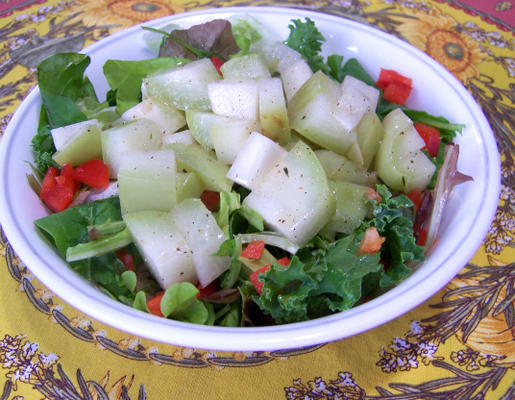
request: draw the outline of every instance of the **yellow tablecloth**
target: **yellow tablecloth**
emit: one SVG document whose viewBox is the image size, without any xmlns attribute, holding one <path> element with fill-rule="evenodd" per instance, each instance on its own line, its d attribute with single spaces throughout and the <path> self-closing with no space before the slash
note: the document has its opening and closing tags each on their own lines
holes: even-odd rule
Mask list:
<svg viewBox="0 0 515 400">
<path fill-rule="evenodd" d="M 75 51 L 118 30 L 155 17 L 203 8 L 233 5 L 277 5 L 304 8 L 343 16 L 376 26 L 404 39 L 428 53 L 452 72 L 467 88 L 483 108 L 495 133 L 502 157 L 502 192 L 496 217 L 483 244 L 471 261 L 447 287 L 422 305 L 392 322 L 361 335 L 321 346 L 297 351 L 246 353 L 223 353 L 177 347 L 130 336 L 82 315 L 50 292 L 17 260 L 4 236 L 0 239 L 0 400 L 45 399 L 421 399 L 515 399 L 515 254 L 513 236 L 515 228 L 514 106 L 515 63 L 512 1 L 358 0 L 292 1 L 127 0 L 21 1 L 0 1 L 0 133 L 4 129 L 17 106 L 35 83 L 35 68 L 41 59 L 57 51 Z"/>
</svg>

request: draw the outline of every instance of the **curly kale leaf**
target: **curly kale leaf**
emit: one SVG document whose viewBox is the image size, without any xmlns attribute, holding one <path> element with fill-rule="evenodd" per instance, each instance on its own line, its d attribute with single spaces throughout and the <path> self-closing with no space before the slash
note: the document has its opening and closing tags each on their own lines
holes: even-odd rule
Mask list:
<svg viewBox="0 0 515 400">
<path fill-rule="evenodd" d="M 382 270 L 379 254 L 357 254 L 363 232 L 344 237 L 327 247 L 312 252 L 305 249 L 292 258 L 290 265 L 286 267 L 274 263 L 266 273 L 260 276 L 264 283 L 262 295 L 254 299 L 260 308 L 269 313 L 277 323 L 290 323 L 314 318 L 350 308 L 360 300 L 362 280 L 364 276 Z"/>
<path fill-rule="evenodd" d="M 265 312 L 272 316 L 277 323 L 286 323 L 302 321 L 349 309 L 371 293 L 380 291 L 399 282 L 407 276 L 410 271 L 408 262 L 423 260 L 423 248 L 416 243 L 412 228 L 413 220 L 413 203 L 405 195 L 393 196 L 385 185 L 377 185 L 377 190 L 383 200 L 379 203 L 371 200 L 372 217 L 368 219 L 353 233 L 344 236 L 332 243 L 325 241 L 318 236 L 304 248 L 298 251 L 287 267 L 274 263 L 267 272 L 260 275 L 260 280 L 264 283 L 262 294 L 253 298 L 256 304 Z M 359 245 L 367 228 L 372 226 L 376 227 L 381 236 L 387 237 L 380 252 L 372 254 L 358 254 Z"/>
<path fill-rule="evenodd" d="M 382 185 L 378 185 L 376 189 L 383 200 L 379 203 L 372 201 L 369 202 L 373 205 L 373 218 L 365 222 L 364 227 L 375 226 L 380 234 L 386 238 L 381 251 L 382 260 L 386 265 L 385 271 L 380 281 L 380 287 L 384 288 L 397 283 L 408 275 L 410 270 L 407 264 L 413 261 L 421 261 L 424 259 L 422 246 L 417 245 L 413 230 L 413 204 L 407 196 L 401 195 L 393 197 L 386 186 Z"/>
<path fill-rule="evenodd" d="M 290 34 L 284 43 L 289 47 L 299 52 L 307 62 L 313 71 L 321 70 L 325 73 L 328 69 L 328 68 L 324 61 L 324 59 L 320 54 L 322 43 L 326 40 L 322 34 L 319 31 L 312 20 L 307 17 L 304 22 L 298 19 L 292 20 L 289 26 Z"/>
</svg>

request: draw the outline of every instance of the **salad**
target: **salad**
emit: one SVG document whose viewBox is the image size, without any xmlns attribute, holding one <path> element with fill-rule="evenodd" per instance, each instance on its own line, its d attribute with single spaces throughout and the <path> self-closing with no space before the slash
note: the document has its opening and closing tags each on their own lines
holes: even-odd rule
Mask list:
<svg viewBox="0 0 515 400">
<path fill-rule="evenodd" d="M 42 101 L 38 130 L 33 139 L 34 173 L 28 180 L 51 213 L 34 222 L 72 268 L 111 297 L 143 312 L 191 323 L 227 326 L 258 326 L 303 321 L 346 310 L 380 294 L 405 279 L 434 244 L 446 199 L 454 186 L 471 179 L 456 169 L 459 147 L 452 140 L 464 126 L 404 105 L 414 87 L 410 78 L 384 68 L 375 80 L 354 57 L 345 61 L 341 55 L 322 56 L 323 36 L 311 20 L 291 20 L 289 36 L 283 41 L 277 40 L 253 18 L 217 19 L 185 29 L 166 27 L 161 30 L 146 27 L 149 46 L 156 48 L 156 57 L 139 61 L 107 60 L 102 68 L 110 87 L 102 103 L 84 72 L 91 58 L 81 53 L 56 53 L 38 66 L 38 80 Z"/>
</svg>

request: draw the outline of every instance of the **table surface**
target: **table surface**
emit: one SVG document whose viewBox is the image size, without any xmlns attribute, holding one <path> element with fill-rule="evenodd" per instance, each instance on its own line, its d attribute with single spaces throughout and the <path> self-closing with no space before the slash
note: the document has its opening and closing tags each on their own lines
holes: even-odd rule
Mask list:
<svg viewBox="0 0 515 400">
<path fill-rule="evenodd" d="M 425 51 L 452 72 L 466 87 L 482 107 L 495 133 L 502 159 L 502 190 L 497 213 L 483 244 L 467 266 L 442 290 L 416 309 L 385 325 L 354 337 L 316 347 L 294 351 L 243 353 L 214 352 L 167 345 L 128 335 L 81 314 L 45 288 L 16 257 L 4 235 L 0 235 L 0 366 L 0 400 L 45 399 L 444 399 L 515 399 L 515 254 L 513 237 L 515 230 L 514 103 L 515 67 L 514 39 L 515 9 L 513 1 L 477 0 L 326 0 L 322 1 L 106 0 L 89 1 L 1 0 L 0 8 L 0 134 L 4 130 L 14 110 L 35 83 L 35 68 L 40 60 L 56 51 L 75 51 L 116 31 L 153 18 L 202 8 L 241 5 L 276 5 L 314 10 L 337 15 L 373 25 L 405 40 Z M 426 46 L 426 38 L 437 32 L 442 40 L 459 47 L 467 56 L 460 59 Z M 73 35 L 75 41 L 63 40 Z"/>
</svg>

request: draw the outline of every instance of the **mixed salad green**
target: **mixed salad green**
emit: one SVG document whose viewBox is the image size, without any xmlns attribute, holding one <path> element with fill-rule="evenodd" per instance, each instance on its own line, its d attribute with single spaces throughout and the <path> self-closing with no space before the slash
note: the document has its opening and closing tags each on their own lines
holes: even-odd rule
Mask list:
<svg viewBox="0 0 515 400">
<path fill-rule="evenodd" d="M 215 20 L 186 29 L 171 27 L 160 30 L 146 28 L 150 46 L 157 44 L 158 57 L 137 61 L 107 60 L 103 68 L 110 89 L 101 103 L 84 72 L 91 59 L 86 54 L 60 53 L 45 59 L 37 70 L 42 103 L 38 130 L 32 141 L 35 174 L 30 181 L 51 214 L 34 222 L 69 264 L 71 268 L 112 297 L 139 310 L 182 321 L 208 325 L 249 326 L 287 323 L 312 319 L 351 308 L 379 294 L 406 278 L 415 263 L 423 261 L 437 234 L 441 211 L 452 186 L 470 179 L 457 171 L 458 146 L 451 142 L 463 126 L 403 105 L 412 88 L 410 79 L 392 70 L 382 70 L 378 79 L 373 79 L 356 59 L 344 60 L 342 55 L 322 56 L 324 38 L 311 19 L 291 21 L 288 39 L 278 42 L 255 19 L 238 17 L 232 20 Z"/>
</svg>

